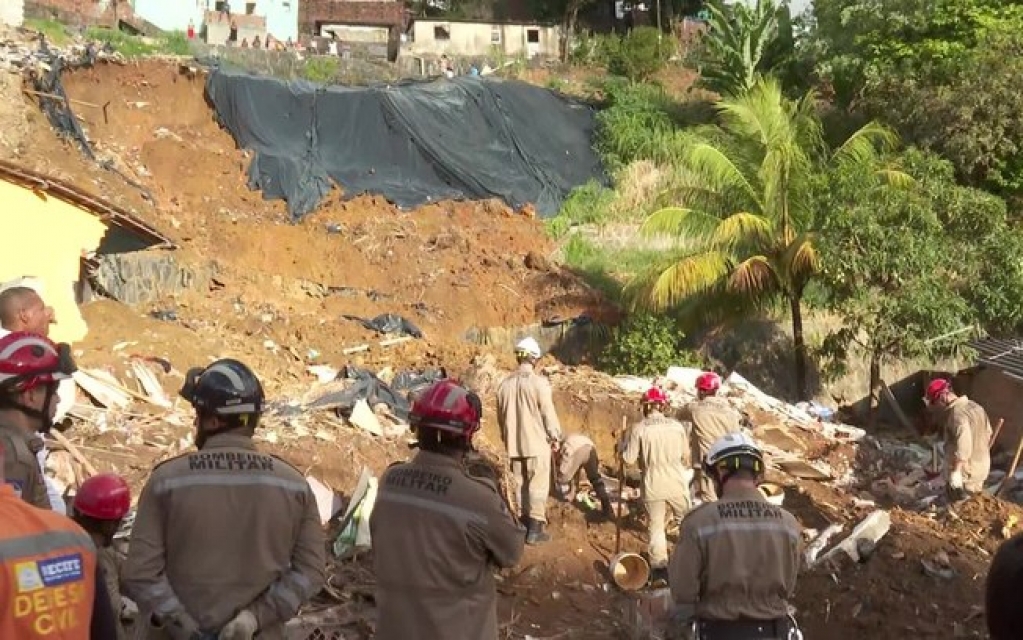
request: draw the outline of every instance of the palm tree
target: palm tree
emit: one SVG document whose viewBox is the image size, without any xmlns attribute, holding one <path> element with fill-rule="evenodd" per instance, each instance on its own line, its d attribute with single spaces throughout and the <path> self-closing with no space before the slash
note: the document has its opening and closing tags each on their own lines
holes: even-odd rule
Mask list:
<svg viewBox="0 0 1023 640">
<path fill-rule="evenodd" d="M 631 281 L 627 288 L 635 307 L 649 311 L 678 310 L 691 327 L 747 317 L 752 313 L 786 301 L 791 312 L 797 395 L 806 396 L 807 357 L 801 304 L 806 286 L 820 266 L 814 243 L 815 222 L 824 212 L 816 211 L 812 194 L 835 171 L 862 171 L 878 180 L 898 183 L 910 180 L 903 173 L 881 169 L 881 157 L 897 145 L 897 135 L 875 122 L 862 127 L 834 150 L 825 143 L 813 93 L 796 102 L 785 99 L 778 83 L 770 79 L 757 82 L 747 93 L 721 100 L 717 105 L 720 125 L 697 131 L 686 143 L 679 172 L 678 206 L 658 210 L 643 223 L 643 233 L 675 235 L 686 250 Z"/>
<path fill-rule="evenodd" d="M 700 68 L 700 85 L 723 96 L 738 95 L 752 88 L 759 79 L 765 62 L 783 35 L 791 42 L 791 26 L 787 8 L 774 0 L 758 0 L 751 6 L 741 2 L 726 6 L 722 0 L 716 0 L 705 5 L 709 15 L 707 32 L 703 37 L 704 59 Z M 780 33 L 783 25 L 788 29 L 786 34 Z"/>
</svg>

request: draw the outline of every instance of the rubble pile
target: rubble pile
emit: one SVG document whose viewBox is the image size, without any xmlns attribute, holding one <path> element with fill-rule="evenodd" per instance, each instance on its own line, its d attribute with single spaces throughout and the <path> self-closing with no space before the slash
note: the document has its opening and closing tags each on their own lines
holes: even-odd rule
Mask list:
<svg viewBox="0 0 1023 640">
<path fill-rule="evenodd" d="M 106 43 L 90 41 L 76 35 L 68 45 L 58 46 L 46 41 L 44 35 L 29 30 L 7 31 L 0 40 L 0 71 L 15 73 L 39 72 L 45 73 L 50 71 L 55 60 L 62 59 L 66 66 L 72 67 L 84 64 L 91 64 L 99 61 L 120 64 L 127 64 L 126 58 Z"/>
</svg>

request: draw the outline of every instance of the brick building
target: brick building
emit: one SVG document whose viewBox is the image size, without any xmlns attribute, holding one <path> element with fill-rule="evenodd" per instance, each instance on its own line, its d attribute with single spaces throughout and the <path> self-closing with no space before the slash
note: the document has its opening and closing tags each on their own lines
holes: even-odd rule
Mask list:
<svg viewBox="0 0 1023 640">
<path fill-rule="evenodd" d="M 303 0 L 299 7 L 299 29 L 300 33 L 319 35 L 321 27 L 328 25 L 342 25 L 380 27 L 386 27 L 390 30 L 392 39 L 399 36 L 405 21 L 405 9 L 403 3 L 395 0 Z"/>
<path fill-rule="evenodd" d="M 135 18 L 130 0 L 24 0 L 24 18 L 52 19 L 70 25 L 90 26 L 95 25 L 116 26 L 119 21 L 133 22 Z"/>
</svg>

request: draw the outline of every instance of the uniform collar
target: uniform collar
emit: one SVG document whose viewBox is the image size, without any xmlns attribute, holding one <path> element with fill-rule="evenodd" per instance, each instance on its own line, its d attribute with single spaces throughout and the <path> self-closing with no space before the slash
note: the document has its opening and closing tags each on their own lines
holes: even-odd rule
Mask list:
<svg viewBox="0 0 1023 640">
<path fill-rule="evenodd" d="M 0 432 L 4 432 L 21 437 L 27 442 L 31 442 L 35 438 L 36 434 L 33 432 L 27 432 L 19 427 L 13 426 L 0 422 Z"/>
<path fill-rule="evenodd" d="M 250 436 L 230 433 L 216 434 L 209 436 L 203 446 L 202 450 L 228 448 L 241 448 L 245 449 L 256 450 L 255 444 Z"/>
<path fill-rule="evenodd" d="M 461 460 L 454 456 L 428 451 L 420 449 L 416 455 L 414 461 L 422 463 L 431 466 L 440 466 L 461 467 Z"/>
<path fill-rule="evenodd" d="M 527 362 L 523 362 L 518 365 L 518 372 L 523 373 L 532 373 L 534 370 L 534 365 Z"/>
<path fill-rule="evenodd" d="M 750 489 L 743 488 L 739 489 L 733 489 L 726 492 L 722 497 L 722 499 L 749 500 L 754 500 L 766 502 L 766 498 L 760 490 L 756 488 Z"/>
</svg>

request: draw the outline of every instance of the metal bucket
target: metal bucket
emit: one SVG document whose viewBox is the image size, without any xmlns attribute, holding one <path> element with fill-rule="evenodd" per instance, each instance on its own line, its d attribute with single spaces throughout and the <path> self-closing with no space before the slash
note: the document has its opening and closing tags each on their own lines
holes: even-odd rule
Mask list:
<svg viewBox="0 0 1023 640">
<path fill-rule="evenodd" d="M 769 502 L 778 506 L 782 506 L 785 496 L 783 487 L 775 483 L 767 482 L 763 482 L 758 487 L 761 492 Z"/>
<path fill-rule="evenodd" d="M 648 583 L 651 571 L 648 562 L 639 554 L 631 552 L 621 552 L 610 559 L 609 566 L 609 572 L 616 586 L 624 591 L 635 591 L 642 588 Z"/>
</svg>

